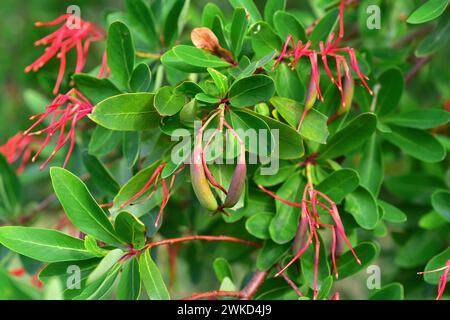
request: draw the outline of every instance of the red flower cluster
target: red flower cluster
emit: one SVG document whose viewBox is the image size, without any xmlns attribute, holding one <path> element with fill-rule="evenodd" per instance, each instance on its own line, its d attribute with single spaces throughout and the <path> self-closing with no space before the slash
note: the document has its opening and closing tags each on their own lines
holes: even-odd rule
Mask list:
<svg viewBox="0 0 450 320">
<path fill-rule="evenodd" d="M 71 14 L 65 14 L 53 21 L 49 22 L 37 22 L 35 26 L 55 26 L 64 23 L 56 31 L 45 37 L 39 40 L 34 44 L 37 46 L 43 45 L 47 46 L 43 55 L 25 69 L 26 72 L 37 71 L 55 56 L 60 59 L 60 67 L 56 83 L 54 89 L 54 94 L 58 93 L 62 81 L 66 70 L 66 56 L 68 52 L 74 48 L 76 49 L 77 59 L 75 70 L 76 73 L 82 72 L 85 66 L 88 53 L 91 43 L 103 40 L 105 36 L 104 30 L 92 23 L 83 20 Z M 103 58 L 102 67 L 99 76 L 100 77 L 107 73 L 106 58 L 106 53 Z"/>
<path fill-rule="evenodd" d="M 31 117 L 30 120 L 37 120 L 24 134 L 30 137 L 46 134 L 46 136 L 38 151 L 32 159 L 34 163 L 36 159 L 46 147 L 54 135 L 59 133 L 59 137 L 56 146 L 51 154 L 41 167 L 41 170 L 48 164 L 59 150 L 69 142 L 69 149 L 63 167 L 66 166 L 74 147 L 75 141 L 75 129 L 76 123 L 92 112 L 93 107 L 87 98 L 76 89 L 72 89 L 66 94 L 59 94 L 51 104 L 47 107 L 45 112 Z M 49 120 L 51 124 L 46 128 L 35 132 L 31 132 L 45 120 Z"/>
<path fill-rule="evenodd" d="M 283 49 L 280 54 L 274 68 L 286 58 L 294 58 L 289 64 L 294 71 L 300 59 L 305 56 L 309 58 L 311 65 L 311 82 L 314 86 L 309 89 L 315 89 L 317 95 L 323 102 L 323 96 L 320 87 L 320 76 L 319 71 L 318 56 L 320 56 L 325 70 L 332 83 L 336 85 L 341 93 L 342 99 L 342 105 L 345 106 L 346 102 L 343 83 L 342 82 L 342 77 L 344 74 L 348 81 L 353 82 L 348 61 L 341 53 L 346 53 L 349 55 L 350 65 L 368 91 L 372 94 L 372 91 L 366 82 L 369 78 L 360 71 L 354 48 L 349 47 L 341 48 L 338 47 L 344 36 L 344 16 L 345 2 L 342 0 L 340 2 L 340 29 L 338 37 L 335 40 L 335 35 L 332 31 L 325 45 L 323 41 L 319 43 L 320 51 L 311 49 L 311 40 L 304 44 L 299 40 L 296 44 L 293 37 L 289 34 Z M 328 56 L 335 60 L 337 72 L 336 80 L 329 67 L 328 60 Z M 289 50 L 290 45 L 291 49 Z"/>
<path fill-rule="evenodd" d="M 288 205 L 301 208 L 301 215 L 299 224 L 294 242 L 293 249 L 297 252 L 293 259 L 281 270 L 277 273 L 276 277 L 280 275 L 304 254 L 311 244 L 315 243 L 314 280 L 313 286 L 314 290 L 314 300 L 318 295 L 317 285 L 317 281 L 319 265 L 320 247 L 320 240 L 318 230 L 321 228 L 329 228 L 332 232 L 332 240 L 331 251 L 333 271 L 338 279 L 338 273 L 336 261 L 342 244 L 346 244 L 359 264 L 361 263 L 348 239 L 336 205 L 331 199 L 321 192 L 314 189 L 313 183 L 308 183 L 305 187 L 301 203 L 291 202 L 281 198 L 270 191 L 261 186 L 259 188 L 277 200 Z M 322 209 L 329 213 L 335 225 L 322 223 L 320 218 L 319 209 Z"/>
<path fill-rule="evenodd" d="M 0 146 L 0 153 L 4 155 L 8 163 L 13 163 L 20 158 L 22 158 L 19 166 L 16 173 L 20 174 L 25 170 L 26 165 L 30 158 L 32 153 L 35 148 L 34 142 L 37 140 L 33 137 L 20 132 L 9 139 L 4 145 Z"/>
</svg>

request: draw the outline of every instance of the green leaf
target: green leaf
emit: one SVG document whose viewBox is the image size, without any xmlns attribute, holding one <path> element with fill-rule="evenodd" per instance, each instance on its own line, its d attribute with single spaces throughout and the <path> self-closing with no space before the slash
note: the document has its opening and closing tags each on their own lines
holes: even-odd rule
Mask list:
<svg viewBox="0 0 450 320">
<path fill-rule="evenodd" d="M 309 288 L 314 289 L 314 281 L 316 270 L 315 262 L 316 260 L 316 249 L 317 247 L 313 245 L 309 245 L 307 249 L 303 254 L 300 259 L 302 273 L 302 277 L 305 283 Z M 323 239 L 319 235 L 320 243 L 320 247 L 317 272 L 317 289 L 320 290 L 324 282 L 330 275 L 330 268 L 327 259 L 327 255 Z"/>
<path fill-rule="evenodd" d="M 230 89 L 229 96 L 230 103 L 233 107 L 240 108 L 251 106 L 253 106 L 261 102 L 267 101 L 274 95 L 275 89 L 274 82 L 270 77 L 263 75 L 255 75 L 237 81 L 232 85 Z"/>
<path fill-rule="evenodd" d="M 151 258 L 150 254 L 150 250 L 146 250 L 141 256 L 139 260 L 139 272 L 142 279 L 149 298 L 152 300 L 170 300 L 170 296 L 168 291 L 166 287 L 161 274 L 158 268 Z"/>
<path fill-rule="evenodd" d="M 122 93 L 109 79 L 101 79 L 85 74 L 75 74 L 73 77 L 76 86 L 93 104 L 97 104 L 102 101 L 112 96 L 117 95 Z"/>
<path fill-rule="evenodd" d="M 128 244 L 132 245 L 134 249 L 141 249 L 145 246 L 146 238 L 146 228 L 144 224 L 134 216 L 127 212 L 122 212 L 117 215 L 115 220 L 114 227 L 118 235 Z"/>
<path fill-rule="evenodd" d="M 378 196 L 380 191 L 384 176 L 384 164 L 381 149 L 377 141 L 376 135 L 373 135 L 369 142 L 365 147 L 362 156 L 358 170 L 360 175 L 361 185 L 367 188 L 374 196 Z"/>
<path fill-rule="evenodd" d="M 317 296 L 317 300 L 323 300 L 327 298 L 331 291 L 334 281 L 334 277 L 331 275 L 330 275 L 322 281 L 322 284 L 320 288 L 319 292 Z"/>
<path fill-rule="evenodd" d="M 156 109 L 161 116 L 172 116 L 178 113 L 182 109 L 186 102 L 185 96 L 181 95 L 175 94 L 173 88 L 167 86 L 161 88 L 157 93 L 155 99 L 155 105 Z"/>
<path fill-rule="evenodd" d="M 379 219 L 378 208 L 376 200 L 370 191 L 365 188 L 361 186 L 354 191 L 346 197 L 345 207 L 345 211 L 350 213 L 355 219 L 358 224 L 363 228 L 367 230 L 372 230 L 377 226 Z"/>
<path fill-rule="evenodd" d="M 311 33 L 309 37 L 313 45 L 318 45 L 320 41 L 325 41 L 325 39 L 328 39 L 329 35 L 337 24 L 339 16 L 339 9 L 330 10 L 326 15 L 321 18 L 319 23 L 315 27 Z"/>
<path fill-rule="evenodd" d="M 278 155 L 280 159 L 286 160 L 297 159 L 301 158 L 304 154 L 304 150 L 302 137 L 296 130 L 285 124 L 281 122 L 265 116 L 246 110 L 245 111 L 260 118 L 266 122 L 270 129 L 272 133 L 278 132 L 279 137 L 275 139 L 275 146 L 273 149 L 278 151 Z M 273 156 L 277 156 L 274 153 Z"/>
<path fill-rule="evenodd" d="M 119 144 L 121 137 L 122 133 L 117 131 L 113 131 L 105 128 L 99 125 L 95 129 L 92 136 L 88 146 L 88 154 L 100 157 L 108 154 Z"/>
<path fill-rule="evenodd" d="M 425 272 L 433 271 L 445 267 L 448 260 L 449 262 L 450 258 L 450 247 L 433 257 L 427 264 L 425 268 Z M 424 274 L 424 279 L 427 283 L 431 284 L 436 285 L 439 283 L 440 277 L 443 273 L 443 269 L 441 272 L 436 272 L 428 273 Z"/>
<path fill-rule="evenodd" d="M 116 215 L 125 210 L 130 213 L 138 217 L 142 216 L 156 206 L 156 201 L 154 197 L 158 195 L 156 193 L 149 201 L 145 201 L 141 203 L 127 206 L 123 208 L 119 208 L 126 202 L 138 193 L 147 183 L 159 164 L 159 161 L 153 164 L 142 170 L 135 175 L 124 185 L 122 187 L 117 195 L 113 200 L 114 205 L 111 209 L 112 214 Z M 144 197 L 150 193 L 143 195 Z"/>
<path fill-rule="evenodd" d="M 418 224 L 422 229 L 429 230 L 433 230 L 441 227 L 447 224 L 449 222 L 448 221 L 436 212 L 432 210 L 421 217 Z"/>
<path fill-rule="evenodd" d="M 301 210 L 299 207 L 293 207 L 278 201 L 276 203 L 276 213 L 271 222 L 269 228 L 270 235 L 273 241 L 279 244 L 284 244 L 294 239 L 299 221 L 299 217 Z M 306 183 L 301 175 L 294 175 L 283 184 L 276 193 L 277 196 L 283 199 L 293 202 L 299 202 Z"/>
<path fill-rule="evenodd" d="M 430 129 L 438 127 L 449 123 L 450 119 L 450 112 L 443 109 L 436 109 L 429 108 L 425 109 L 408 111 L 397 114 L 392 115 L 384 119 L 385 123 L 403 127 L 413 128 L 420 129 Z"/>
<path fill-rule="evenodd" d="M 79 284 L 88 277 L 91 272 L 95 269 L 100 261 L 97 257 L 93 259 L 74 261 L 66 261 L 51 263 L 46 265 L 39 274 L 39 279 L 44 282 L 46 282 L 53 278 L 57 278 L 58 279 L 69 287 L 69 283 L 72 287 L 72 291 Z M 74 273 L 70 272 L 73 266 L 77 266 L 79 271 L 80 271 L 79 276 L 81 276 L 77 279 L 73 278 Z"/>
<path fill-rule="evenodd" d="M 446 46 L 450 39 L 450 14 L 446 13 L 440 20 L 434 30 L 429 33 L 422 41 L 418 48 L 416 49 L 415 54 L 418 57 L 424 57 L 434 53 Z"/>
<path fill-rule="evenodd" d="M 250 16 L 252 24 L 263 19 L 262 18 L 261 14 L 258 9 L 253 0 L 230 0 L 231 5 L 236 9 L 241 7 L 245 8 L 248 12 Z"/>
<path fill-rule="evenodd" d="M 204 50 L 191 46 L 183 45 L 179 45 L 172 49 L 177 58 L 183 62 L 191 66 L 206 70 L 207 67 L 214 68 L 220 68 L 229 67 L 230 65 L 227 61 L 220 59 L 220 58 L 208 53 Z"/>
<path fill-rule="evenodd" d="M 433 163 L 442 161 L 446 156 L 446 150 L 439 141 L 434 136 L 427 132 L 422 130 L 416 129 L 391 126 L 392 132 L 391 134 L 382 134 L 384 138 L 402 150 L 409 155 L 424 162 Z"/>
<path fill-rule="evenodd" d="M 442 247 L 442 232 L 437 232 L 433 230 L 429 231 L 419 231 L 412 234 L 405 244 L 396 251 L 395 263 L 402 268 L 415 268 L 424 264 L 440 251 Z"/>
<path fill-rule="evenodd" d="M 74 299 L 76 300 L 95 300 L 106 299 L 112 290 L 113 286 L 116 281 L 121 269 L 121 265 L 116 265 L 108 271 L 104 276 L 87 286 L 79 296 Z"/>
<path fill-rule="evenodd" d="M 135 58 L 134 46 L 130 31 L 126 25 L 121 22 L 117 21 L 112 23 L 108 30 L 107 47 L 108 65 L 114 78 L 113 78 L 122 89 L 129 89 L 129 82 L 134 68 Z"/>
<path fill-rule="evenodd" d="M 329 135 L 327 124 L 327 117 L 315 109 L 311 109 L 305 118 L 301 127 L 300 133 L 305 139 L 320 143 L 325 144 Z M 298 127 L 304 108 L 303 104 L 297 102 L 289 99 L 278 97 L 273 97 L 270 101 L 286 122 L 294 128 Z"/>
<path fill-rule="evenodd" d="M 150 90 L 152 77 L 151 71 L 148 65 L 144 63 L 141 63 L 136 66 L 131 76 L 129 85 L 132 91 L 133 92 L 137 93 L 142 92 L 147 92 Z M 116 94 L 112 94 L 109 96 L 118 95 Z"/>
<path fill-rule="evenodd" d="M 130 24 L 137 30 L 144 35 L 146 39 L 149 46 L 150 50 L 155 51 L 159 48 L 159 37 L 157 34 L 155 27 L 155 23 L 153 14 L 150 8 L 141 0 L 126 0 L 126 2 Z"/>
<path fill-rule="evenodd" d="M 353 255 L 350 251 L 345 252 L 337 261 L 337 268 L 339 275 L 339 281 L 353 275 L 367 268 L 377 256 L 379 251 L 379 247 L 373 242 L 363 242 L 354 248 L 356 254 L 361 261 L 362 265 L 358 264 Z"/>
<path fill-rule="evenodd" d="M 139 160 L 141 143 L 141 136 L 139 132 L 124 132 L 123 135 L 123 148 L 122 150 L 127 163 L 128 168 L 132 168 L 138 161 Z M 116 191 L 116 193 L 114 195 L 118 193 Z"/>
<path fill-rule="evenodd" d="M 264 10 L 264 19 L 271 25 L 275 24 L 274 23 L 274 17 L 275 13 L 279 12 L 283 12 L 286 8 L 286 0 L 267 0 Z"/>
<path fill-rule="evenodd" d="M 407 218 L 406 214 L 396 207 L 384 201 L 378 199 L 378 203 L 382 208 L 384 212 L 383 219 L 389 222 L 396 223 L 400 223 L 404 222 L 408 219 Z"/>
<path fill-rule="evenodd" d="M 124 255 L 126 253 L 120 249 L 115 249 L 110 251 L 109 251 L 107 255 L 102 259 L 98 265 L 94 270 L 89 276 L 87 279 L 87 283 L 88 285 L 96 281 L 104 276 Z"/>
<path fill-rule="evenodd" d="M 249 32 L 253 49 L 254 50 L 256 59 L 262 58 L 273 52 L 278 52 L 282 47 L 282 43 L 280 39 L 270 25 L 264 22 L 258 22 L 252 26 Z"/>
<path fill-rule="evenodd" d="M 3 290 L 0 290 L 0 300 L 33 300 L 33 295 L 31 294 L 20 285 L 20 283 L 11 276 L 9 275 L 7 271 L 0 267 L 0 286 Z"/>
<path fill-rule="evenodd" d="M 277 94 L 281 97 L 292 99 L 298 101 L 303 101 L 305 96 L 305 88 L 302 81 L 301 81 L 299 69 L 293 70 L 286 64 L 280 64 L 276 70 L 275 83 Z M 298 120 L 301 118 L 299 116 Z"/>
<path fill-rule="evenodd" d="M 247 220 L 245 225 L 246 229 L 249 233 L 257 238 L 265 240 L 270 239 L 269 227 L 273 217 L 273 214 L 267 213 L 259 213 L 252 216 Z"/>
<path fill-rule="evenodd" d="M 139 131 L 152 129 L 159 127 L 160 118 L 154 106 L 154 94 L 148 93 L 133 93 L 131 94 L 123 94 L 109 98 L 103 101 L 95 107 L 93 113 L 89 116 L 93 121 L 106 128 L 119 131 Z"/>
<path fill-rule="evenodd" d="M 257 258 L 257 267 L 259 270 L 266 271 L 272 268 L 276 262 L 280 260 L 290 249 L 290 244 L 280 245 L 270 240 L 266 240 L 263 247 L 260 251 Z"/>
<path fill-rule="evenodd" d="M 101 163 L 99 159 L 95 157 L 88 154 L 87 152 L 83 152 L 83 162 L 87 170 L 91 175 L 91 179 L 98 189 L 112 197 L 116 195 L 120 188 L 119 184 L 114 178 L 109 170 Z"/>
<path fill-rule="evenodd" d="M 231 43 L 231 48 L 235 58 L 237 59 L 241 53 L 244 42 L 245 37 L 248 29 L 248 23 L 246 10 L 243 8 L 237 8 L 234 12 L 231 27 L 230 33 Z"/>
<path fill-rule="evenodd" d="M 216 87 L 219 91 L 220 93 L 220 97 L 224 98 L 226 95 L 228 91 L 228 78 L 223 74 L 216 70 L 212 68 L 208 68 L 207 70 L 208 72 L 211 76 L 214 82 Z"/>
<path fill-rule="evenodd" d="M 446 190 L 439 190 L 434 192 L 431 199 L 432 205 L 435 211 L 438 213 L 449 222 L 450 222 L 450 191 Z"/>
<path fill-rule="evenodd" d="M 398 283 L 393 283 L 383 287 L 382 289 L 378 290 L 370 295 L 369 300 L 403 300 L 404 298 L 404 289 L 402 284 Z"/>
<path fill-rule="evenodd" d="M 295 40 L 300 41 L 306 42 L 306 33 L 304 28 L 302 24 L 298 20 L 295 16 L 287 12 L 281 11 L 277 11 L 273 18 L 273 22 L 275 29 L 280 37 L 284 40 L 291 34 Z"/>
<path fill-rule="evenodd" d="M 231 267 L 227 260 L 223 258 L 216 258 L 213 263 L 213 268 L 216 276 L 219 282 L 222 283 L 225 278 L 230 278 L 228 279 L 233 280 L 233 276 Z"/>
<path fill-rule="evenodd" d="M 110 244 L 121 244 L 122 242 L 117 236 L 112 225 L 104 211 L 98 205 L 82 181 L 77 177 L 65 169 L 54 167 L 50 169 L 50 173 L 54 190 L 66 214 L 73 225 L 86 234 L 91 235 L 97 239 Z"/>
<path fill-rule="evenodd" d="M 389 192 L 397 197 L 410 203 L 430 204 L 430 199 L 433 193 L 438 189 L 445 188 L 445 185 L 441 178 L 435 176 L 422 173 L 414 173 L 405 175 L 391 177 L 384 182 Z"/>
<path fill-rule="evenodd" d="M 19 180 L 16 174 L 6 160 L 3 154 L 0 153 L 0 216 L 0 220 L 5 219 L 9 219 L 17 215 L 20 209 L 21 196 L 22 192 L 21 185 Z"/>
<path fill-rule="evenodd" d="M 139 271 L 139 266 L 137 258 L 133 258 L 128 260 L 122 270 L 120 278 L 117 289 L 117 300 L 138 300 L 141 290 L 141 281 Z"/>
<path fill-rule="evenodd" d="M 372 135 L 376 129 L 377 119 L 375 115 L 371 113 L 365 113 L 360 115 L 350 122 L 346 127 L 339 131 L 329 139 L 328 143 L 319 149 L 319 159 L 332 159 L 346 154 L 362 146 Z"/>
<path fill-rule="evenodd" d="M 359 184 L 359 177 L 358 173 L 354 170 L 350 169 L 342 169 L 332 173 L 317 186 L 317 190 L 318 190 L 327 195 L 330 199 L 336 203 L 340 203 L 345 197 L 358 188 Z"/>
<path fill-rule="evenodd" d="M 382 73 L 378 79 L 378 81 L 381 87 L 378 94 L 376 107 L 375 111 L 378 116 L 382 117 L 395 112 L 398 105 L 402 96 L 404 88 L 404 77 L 401 71 L 395 68 L 392 68 Z"/>
<path fill-rule="evenodd" d="M 72 237 L 58 231 L 46 229 L 23 227 L 18 227 L 9 226 L 0 228 L 0 243 L 11 250 L 23 255 L 39 261 L 48 262 L 71 261 L 91 259 L 93 255 L 85 249 L 83 241 Z"/>
<path fill-rule="evenodd" d="M 407 23 L 414 24 L 421 24 L 437 19 L 444 12 L 448 5 L 449 0 L 428 0 L 418 8 L 411 13 L 407 20 Z"/>
<path fill-rule="evenodd" d="M 164 24 L 164 41 L 166 47 L 171 47 L 174 43 L 182 31 L 182 28 L 185 22 L 184 20 L 186 12 L 189 8 L 190 4 L 190 0 L 175 0 L 172 7 L 166 16 L 166 20 Z"/>
</svg>

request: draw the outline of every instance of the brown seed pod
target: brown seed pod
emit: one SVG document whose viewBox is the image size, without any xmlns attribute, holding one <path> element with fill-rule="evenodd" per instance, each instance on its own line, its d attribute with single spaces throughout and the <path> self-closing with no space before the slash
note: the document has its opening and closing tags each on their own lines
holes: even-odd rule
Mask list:
<svg viewBox="0 0 450 320">
<path fill-rule="evenodd" d="M 226 198 L 223 205 L 224 208 L 231 208 L 235 206 L 238 202 L 244 190 L 247 172 L 247 169 L 245 155 L 245 147 L 242 142 L 240 153 L 238 157 L 238 162 L 235 169 Z"/>
</svg>

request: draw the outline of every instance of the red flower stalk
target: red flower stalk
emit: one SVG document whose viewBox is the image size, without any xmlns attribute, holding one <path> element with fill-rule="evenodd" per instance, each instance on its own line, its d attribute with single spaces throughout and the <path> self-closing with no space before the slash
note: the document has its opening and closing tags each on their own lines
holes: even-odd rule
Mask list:
<svg viewBox="0 0 450 320">
<path fill-rule="evenodd" d="M 321 227 L 331 229 L 332 233 L 332 237 L 331 252 L 333 268 L 336 278 L 338 278 L 338 273 L 336 261 L 337 259 L 337 249 L 339 241 L 344 241 L 353 254 L 357 262 L 361 263 L 347 237 L 336 204 L 324 194 L 314 189 L 313 183 L 308 183 L 304 190 L 301 203 L 288 201 L 277 196 L 260 185 L 260 189 L 277 200 L 285 204 L 295 207 L 301 207 L 301 215 L 299 224 L 293 246 L 293 249 L 296 253 L 293 259 L 281 270 L 275 276 L 280 275 L 304 254 L 311 244 L 315 243 L 314 278 L 313 289 L 314 287 L 314 299 L 316 299 L 318 294 L 317 285 L 317 280 L 319 264 L 320 248 L 320 240 L 318 231 Z M 334 222 L 333 225 L 321 223 L 321 218 L 318 210 L 320 207 L 330 214 Z"/>
<path fill-rule="evenodd" d="M 319 44 L 320 51 L 310 49 L 311 43 L 309 40 L 304 46 L 301 41 L 296 44 L 292 36 L 289 35 L 274 67 L 274 68 L 286 58 L 294 58 L 289 64 L 294 71 L 300 59 L 304 56 L 308 56 L 311 64 L 311 80 L 315 83 L 317 94 L 323 102 L 323 97 L 320 90 L 319 83 L 320 78 L 317 57 L 320 54 L 325 71 L 330 79 L 338 88 L 341 93 L 342 101 L 342 105 L 346 107 L 346 100 L 341 77 L 345 76 L 349 81 L 353 81 L 350 70 L 349 64 L 362 83 L 363 86 L 366 87 L 370 94 L 374 94 L 366 82 L 369 78 L 360 71 L 354 48 L 348 47 L 338 48 L 338 46 L 344 37 L 344 18 L 345 2 L 342 0 L 340 2 L 340 18 L 339 35 L 335 39 L 335 35 L 332 31 L 325 45 L 323 41 Z M 329 57 L 335 60 L 337 76 L 337 81 L 331 71 L 328 62 Z M 346 58 L 341 54 L 346 52 L 349 56 L 349 63 Z M 288 49 L 291 45 L 291 50 Z"/>
<path fill-rule="evenodd" d="M 8 163 L 13 163 L 20 158 L 22 158 L 19 166 L 17 170 L 17 174 L 22 174 L 30 158 L 32 153 L 35 148 L 34 142 L 36 142 L 35 137 L 29 136 L 22 133 L 18 133 L 12 137 L 2 146 L 0 146 L 0 151 L 5 157 Z"/>
<path fill-rule="evenodd" d="M 54 135 L 59 133 L 59 138 L 56 146 L 51 154 L 41 167 L 40 169 L 43 170 L 61 148 L 69 142 L 69 149 L 63 165 L 65 168 L 69 160 L 75 144 L 75 127 L 78 122 L 92 112 L 93 106 L 86 97 L 84 97 L 77 89 L 72 89 L 66 94 L 59 94 L 51 104 L 47 107 L 45 112 L 31 117 L 30 120 L 37 120 L 24 134 L 30 137 L 46 134 L 46 136 L 38 151 L 32 159 L 34 163 L 36 159 L 46 147 Z M 50 120 L 50 124 L 47 128 L 34 132 L 33 130 L 46 119 Z"/>
<path fill-rule="evenodd" d="M 448 260 L 445 266 L 441 268 L 434 270 L 424 272 L 420 272 L 417 274 L 426 274 L 444 271 L 442 275 L 439 278 L 438 291 L 438 295 L 436 299 L 436 300 L 440 300 L 444 294 L 450 270 L 450 260 Z"/>
<path fill-rule="evenodd" d="M 119 206 L 122 209 L 131 204 L 146 193 L 153 185 L 153 189 L 149 196 L 140 202 L 146 201 L 152 197 L 156 191 L 158 186 L 159 181 L 163 170 L 166 166 L 166 164 L 162 164 L 157 167 L 148 181 L 138 193 L 137 193 L 131 198 Z M 161 183 L 163 191 L 163 197 L 160 209 L 157 218 L 155 222 L 155 228 L 159 225 L 160 220 L 168 203 L 173 186 L 175 181 L 176 175 L 184 169 L 184 166 L 177 171 L 173 174 L 169 185 L 168 186 L 165 178 L 161 179 Z"/>
<path fill-rule="evenodd" d="M 91 43 L 100 41 L 105 38 L 105 33 L 101 28 L 94 24 L 83 20 L 71 14 L 65 14 L 53 21 L 49 22 L 37 22 L 36 27 L 47 26 L 55 26 L 62 24 L 56 31 L 45 37 L 35 42 L 35 46 L 43 45 L 47 46 L 43 55 L 25 69 L 26 72 L 34 71 L 35 72 L 40 69 L 54 57 L 60 58 L 60 67 L 56 83 L 53 92 L 57 95 L 66 70 L 66 54 L 71 50 L 75 48 L 77 55 L 77 59 L 75 68 L 75 72 L 78 73 L 84 69 L 86 62 L 88 53 Z M 103 57 L 102 68 L 99 77 L 107 73 L 106 60 L 106 56 Z"/>
</svg>

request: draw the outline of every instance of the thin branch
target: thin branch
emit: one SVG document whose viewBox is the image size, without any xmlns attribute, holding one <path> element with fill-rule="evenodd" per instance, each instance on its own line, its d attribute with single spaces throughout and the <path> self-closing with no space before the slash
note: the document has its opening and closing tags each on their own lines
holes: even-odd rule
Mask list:
<svg viewBox="0 0 450 320">
<path fill-rule="evenodd" d="M 433 56 L 429 56 L 425 57 L 416 59 L 416 61 L 413 67 L 407 74 L 405 78 L 406 83 L 409 83 L 419 72 L 426 64 L 431 61 L 432 57 Z"/>
<path fill-rule="evenodd" d="M 141 52 L 139 51 L 135 53 L 136 56 L 141 58 L 148 59 L 159 59 L 161 58 L 161 54 L 157 53 Z"/>
<path fill-rule="evenodd" d="M 241 298 L 243 297 L 241 292 L 231 291 L 210 291 L 212 292 L 194 293 L 189 297 L 184 298 L 181 300 L 198 300 L 207 298 L 228 297 Z"/>
</svg>

